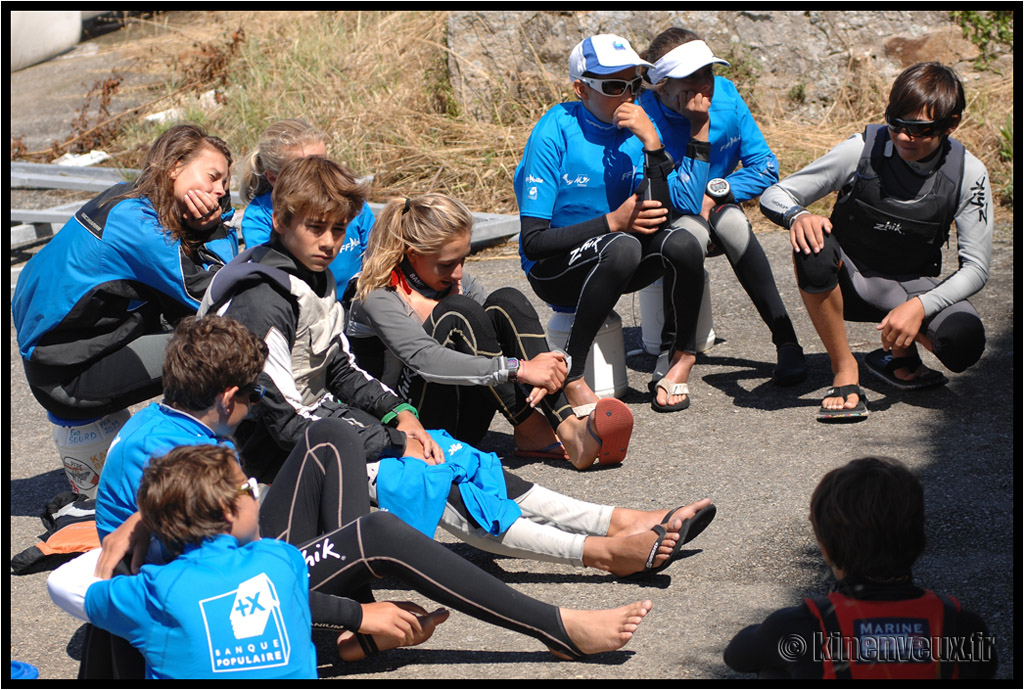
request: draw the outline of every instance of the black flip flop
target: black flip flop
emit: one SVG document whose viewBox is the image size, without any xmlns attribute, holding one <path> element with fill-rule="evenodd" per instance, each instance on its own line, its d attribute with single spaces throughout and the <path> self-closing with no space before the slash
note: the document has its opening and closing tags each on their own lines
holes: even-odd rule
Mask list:
<svg viewBox="0 0 1024 690">
<path fill-rule="evenodd" d="M 859 399 L 857 406 L 851 409 L 844 408 L 836 409 L 829 409 L 821 406 L 817 415 L 817 420 L 823 422 L 855 422 L 864 420 L 869 414 L 866 404 L 867 400 L 862 388 L 857 384 L 850 384 L 842 386 L 828 388 L 823 398 L 836 397 L 841 397 L 845 400 L 852 394 L 858 395 Z"/>
<path fill-rule="evenodd" d="M 894 357 L 891 352 L 886 352 L 882 349 L 876 349 L 865 356 L 864 362 L 869 371 L 893 386 L 901 390 L 916 390 L 928 387 L 947 384 L 948 378 L 940 372 L 928 368 L 926 373 L 909 380 L 899 379 L 894 371 L 905 368 L 915 372 L 923 363 L 915 348 L 910 354 L 903 357 Z"/>
<path fill-rule="evenodd" d="M 665 525 L 679 508 L 674 509 L 667 514 L 665 520 L 662 524 L 656 525 L 651 529 L 659 536 L 652 548 L 643 570 L 627 577 L 634 578 L 641 578 L 656 574 L 661 572 L 678 559 L 683 545 L 691 541 L 704 531 L 714 518 L 717 513 L 717 508 L 712 504 L 700 510 L 691 518 L 684 520 L 679 532 L 680 537 L 668 558 L 661 565 L 654 567 L 653 563 L 659 549 L 668 531 Z"/>
</svg>

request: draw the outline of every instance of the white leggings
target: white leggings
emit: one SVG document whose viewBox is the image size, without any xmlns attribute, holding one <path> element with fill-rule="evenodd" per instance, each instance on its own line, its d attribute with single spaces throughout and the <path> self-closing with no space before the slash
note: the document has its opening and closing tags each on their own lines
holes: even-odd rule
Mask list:
<svg viewBox="0 0 1024 690">
<path fill-rule="evenodd" d="M 474 524 L 447 502 L 439 525 L 460 540 L 481 550 L 500 555 L 579 566 L 583 566 L 584 543 L 587 536 L 607 536 L 614 507 L 595 504 L 575 499 L 534 484 L 528 491 L 515 499 L 523 514 L 505 533 L 496 537 Z M 369 463 L 367 467 L 370 499 L 376 505 L 376 476 L 379 463 Z"/>
</svg>

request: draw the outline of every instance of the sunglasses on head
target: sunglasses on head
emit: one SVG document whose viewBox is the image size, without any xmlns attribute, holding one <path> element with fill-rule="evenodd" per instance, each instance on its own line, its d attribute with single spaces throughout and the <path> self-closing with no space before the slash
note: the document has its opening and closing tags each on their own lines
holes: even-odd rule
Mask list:
<svg viewBox="0 0 1024 690">
<path fill-rule="evenodd" d="M 889 130 L 896 134 L 903 132 L 912 137 L 930 137 L 941 133 L 944 128 L 945 122 L 933 120 L 928 121 L 914 120 L 906 120 L 894 117 L 886 113 L 885 120 Z"/>
<path fill-rule="evenodd" d="M 254 500 L 259 501 L 260 495 L 260 489 L 257 480 L 253 477 L 249 477 L 242 485 L 238 487 L 237 492 L 238 495 L 247 494 Z"/>
<path fill-rule="evenodd" d="M 638 76 L 631 80 L 613 79 L 600 79 L 582 76 L 578 79 L 605 95 L 614 97 L 623 95 L 627 89 L 635 96 L 639 93 L 642 83 L 642 77 Z"/>
</svg>

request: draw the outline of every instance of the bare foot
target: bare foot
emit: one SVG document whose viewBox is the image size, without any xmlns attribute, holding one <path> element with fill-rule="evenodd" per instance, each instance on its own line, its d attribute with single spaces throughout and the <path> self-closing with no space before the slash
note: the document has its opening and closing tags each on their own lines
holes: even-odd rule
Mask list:
<svg viewBox="0 0 1024 690">
<path fill-rule="evenodd" d="M 524 422 L 514 427 L 513 434 L 516 450 L 535 451 L 544 450 L 559 442 L 558 438 L 545 417 L 538 411 L 534 411 Z"/>
<path fill-rule="evenodd" d="M 671 509 L 648 511 L 637 510 L 625 508 L 614 508 L 607 535 L 609 537 L 634 535 L 650 531 L 654 525 L 663 524 L 664 519 Z M 710 499 L 705 498 L 678 509 L 672 515 L 673 523 L 677 520 L 684 521 L 693 517 L 697 512 L 711 504 Z"/>
<path fill-rule="evenodd" d="M 578 610 L 563 608 L 559 609 L 563 625 L 571 641 L 585 655 L 614 651 L 624 646 L 632 637 L 642 620 L 649 612 L 654 604 L 649 600 L 633 603 L 615 609 L 597 610 Z M 568 659 L 567 655 L 551 650 L 559 658 Z"/>
<path fill-rule="evenodd" d="M 431 637 L 436 627 L 448 619 L 450 612 L 446 609 L 440 608 L 424 616 L 417 616 L 422 630 L 411 639 L 408 643 L 402 638 L 379 634 L 372 636 L 379 652 L 400 647 L 415 646 L 421 644 Z M 338 636 L 337 647 L 340 658 L 345 661 L 357 661 L 365 658 L 366 654 L 352 631 L 345 631 Z"/>
<path fill-rule="evenodd" d="M 611 537 L 587 537 L 584 542 L 583 564 L 588 567 L 594 567 L 621 577 L 640 572 L 645 568 L 652 549 L 658 538 L 658 534 L 648 528 L 646 532 L 629 536 Z M 651 567 L 660 566 L 669 558 L 680 536 L 678 532 L 682 525 L 682 520 L 675 517 L 666 527 L 667 533 L 659 546 Z"/>
<path fill-rule="evenodd" d="M 671 383 L 687 383 L 690 372 L 696 361 L 696 355 L 676 350 L 673 354 L 670 367 L 665 376 Z M 676 395 L 670 395 L 662 388 L 656 388 L 657 403 L 661 406 L 675 405 L 684 401 L 688 397 L 684 394 Z"/>
<path fill-rule="evenodd" d="M 845 363 L 838 368 L 834 374 L 833 387 L 857 384 L 859 383 L 859 369 L 855 358 L 851 355 L 851 362 Z M 860 398 L 854 392 L 845 399 L 841 396 L 825 397 L 822 402 L 822 407 L 829 410 L 853 409 L 859 404 Z"/>
<path fill-rule="evenodd" d="M 937 372 L 922 363 L 912 370 L 910 367 L 903 367 L 893 370 L 893 375 L 900 380 L 910 382 L 914 380 Z M 906 357 L 915 351 L 911 348 L 901 349 L 893 347 L 891 351 L 892 357 L 895 359 Z"/>
<path fill-rule="evenodd" d="M 587 431 L 588 418 L 580 419 L 573 415 L 558 425 L 556 432 L 570 458 L 570 462 L 578 469 L 586 469 L 595 463 L 601 447 L 599 441 Z"/>
</svg>

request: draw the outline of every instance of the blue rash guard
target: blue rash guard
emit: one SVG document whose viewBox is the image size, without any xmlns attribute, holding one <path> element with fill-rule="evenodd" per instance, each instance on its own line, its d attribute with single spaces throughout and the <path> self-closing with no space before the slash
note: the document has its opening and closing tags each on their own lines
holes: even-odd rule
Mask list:
<svg viewBox="0 0 1024 690">
<path fill-rule="evenodd" d="M 644 91 L 638 101 L 653 122 L 668 152 L 677 163 L 677 177 L 669 182 L 673 204 L 682 212 L 699 215 L 708 180 L 720 177 L 726 178 L 737 203 L 759 196 L 767 188 L 779 181 L 779 168 L 777 159 L 769 147 L 745 103 L 732 81 L 716 75 L 714 93 L 709 111 L 710 123 L 709 135 L 710 153 L 710 164 L 700 164 L 685 155 L 690 139 L 690 123 L 684 116 L 664 106 L 654 91 Z"/>
<path fill-rule="evenodd" d="M 100 479 L 96 502 L 96 525 L 101 541 L 137 511 L 136 495 L 145 469 L 151 458 L 161 456 L 180 446 L 193 445 L 222 445 L 234 447 L 231 441 L 215 435 L 211 429 L 193 417 L 163 404 L 152 403 L 131 417 L 125 424 L 111 443 Z"/>
<path fill-rule="evenodd" d="M 592 115 L 580 101 L 556 105 L 541 118 L 531 133 L 522 158 L 515 172 L 514 185 L 521 215 L 550 221 L 551 228 L 546 232 L 592 220 L 617 209 L 634 190 L 643 175 L 643 144 L 630 131 L 602 122 Z M 521 235 L 520 252 L 523 270 L 528 273 L 539 257 L 528 258 Z M 582 236 L 577 245 L 588 239 Z"/>
<path fill-rule="evenodd" d="M 364 203 L 360 212 L 347 226 L 345 241 L 338 254 L 329 267 L 336 280 L 339 299 L 341 297 L 350 279 L 361 270 L 363 256 L 366 250 L 371 232 L 375 222 L 375 217 L 369 205 Z M 270 238 L 272 227 L 272 192 L 267 192 L 254 198 L 246 208 L 241 223 L 241 232 L 247 248 L 268 242 Z"/>
<path fill-rule="evenodd" d="M 145 655 L 147 678 L 216 678 L 227 680 L 266 678 L 317 678 L 316 653 L 312 640 L 307 566 L 297 547 L 268 538 L 242 545 L 231 535 L 222 534 L 185 548 L 185 552 L 164 566 L 144 565 L 138 575 L 96 581 L 90 585 L 85 596 L 85 611 L 91 623 L 129 641 Z"/>
<path fill-rule="evenodd" d="M 129 188 L 123 184 L 114 186 L 83 206 L 21 271 L 11 304 L 21 355 L 26 361 L 47 366 L 67 366 L 97 359 L 143 335 L 161 330 L 160 317 L 172 322 L 195 311 L 215 271 L 235 256 L 238 247 L 235 230 L 223 222 L 213 230 L 193 258 L 187 255 L 180 241 L 172 238 L 161 225 L 151 202 L 146 198 L 115 199 Z M 234 214 L 231 208 L 221 216 L 224 222 Z"/>
</svg>

